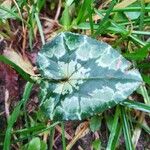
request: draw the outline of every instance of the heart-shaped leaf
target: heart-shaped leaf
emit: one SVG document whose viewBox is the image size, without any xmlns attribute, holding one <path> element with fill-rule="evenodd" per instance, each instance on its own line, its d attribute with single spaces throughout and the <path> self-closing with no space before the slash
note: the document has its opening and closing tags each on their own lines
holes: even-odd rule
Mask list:
<svg viewBox="0 0 150 150">
<path fill-rule="evenodd" d="M 101 112 L 114 106 L 125 99 L 142 83 L 142 79 L 140 73 L 136 70 L 131 68 L 131 63 L 109 45 L 103 42 L 98 41 L 87 36 L 68 32 L 64 32 L 66 33 L 61 33 L 51 41 L 43 46 L 42 50 L 38 53 L 37 64 L 42 77 L 41 86 L 40 98 L 42 107 L 48 117 L 52 120 L 73 120 L 82 119 L 93 115 Z"/>
</svg>

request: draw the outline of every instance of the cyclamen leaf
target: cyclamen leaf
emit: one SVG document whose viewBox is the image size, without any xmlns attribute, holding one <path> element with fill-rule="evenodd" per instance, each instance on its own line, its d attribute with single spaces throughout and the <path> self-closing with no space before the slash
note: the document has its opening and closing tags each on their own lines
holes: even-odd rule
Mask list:
<svg viewBox="0 0 150 150">
<path fill-rule="evenodd" d="M 141 76 L 137 69 L 130 69 L 131 63 L 109 45 L 103 42 L 98 41 L 87 36 L 68 32 L 63 32 L 65 33 L 61 33 L 51 41 L 44 45 L 42 49 L 38 54 L 37 61 L 37 65 L 43 79 L 40 84 L 41 88 L 40 97 L 42 109 L 43 109 L 48 117 L 52 120 L 80 120 L 89 117 L 93 115 L 104 111 L 114 106 L 120 102 L 126 99 L 133 91 L 137 89 L 142 82 Z"/>
</svg>

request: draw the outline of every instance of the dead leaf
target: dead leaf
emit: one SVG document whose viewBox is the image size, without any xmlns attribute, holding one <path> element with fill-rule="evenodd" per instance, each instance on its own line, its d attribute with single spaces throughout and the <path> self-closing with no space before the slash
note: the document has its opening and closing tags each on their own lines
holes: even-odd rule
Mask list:
<svg viewBox="0 0 150 150">
<path fill-rule="evenodd" d="M 86 120 L 86 122 L 81 123 L 77 128 L 75 132 L 75 135 L 79 135 L 79 134 L 81 135 L 77 138 L 79 139 L 83 137 L 87 134 L 89 133 L 90 129 L 88 128 L 88 124 L 89 124 Z"/>
<path fill-rule="evenodd" d="M 5 49 L 3 55 L 9 59 L 10 60 L 17 65 L 28 74 L 32 76 L 37 76 L 34 72 L 34 68 L 29 60 L 26 56 L 24 57 L 19 53 L 13 50 L 9 49 L 6 50 Z"/>
<path fill-rule="evenodd" d="M 137 1 L 138 0 L 124 0 L 122 1 L 115 6 L 114 8 L 115 8 L 119 9 L 124 8 L 128 6 Z"/>
<path fill-rule="evenodd" d="M 81 138 L 85 136 L 85 135 L 89 133 L 90 130 L 88 126 L 89 126 L 89 124 L 86 120 L 86 122 L 81 123 L 77 128 L 75 132 L 75 135 L 71 141 L 67 146 L 66 150 L 70 150 L 75 143 Z"/>
</svg>

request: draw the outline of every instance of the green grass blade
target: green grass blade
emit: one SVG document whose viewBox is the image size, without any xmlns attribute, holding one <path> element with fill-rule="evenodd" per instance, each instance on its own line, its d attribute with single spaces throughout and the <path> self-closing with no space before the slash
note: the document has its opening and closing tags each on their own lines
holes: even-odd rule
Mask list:
<svg viewBox="0 0 150 150">
<path fill-rule="evenodd" d="M 93 11 L 91 7 L 91 5 L 88 9 L 88 13 L 90 25 L 91 34 L 95 33 L 94 32 L 94 24 L 92 16 L 93 15 Z"/>
<path fill-rule="evenodd" d="M 128 120 L 126 112 L 124 107 L 121 107 L 121 117 L 123 126 L 123 130 L 125 142 L 126 148 L 128 150 L 134 150 L 133 144 L 131 138 L 132 140 L 131 136 L 131 132 Z"/>
<path fill-rule="evenodd" d="M 50 150 L 53 150 L 53 146 L 54 138 L 55 131 L 55 127 L 53 127 L 50 129 L 50 133 L 49 142 Z"/>
<path fill-rule="evenodd" d="M 110 135 L 108 141 L 107 147 L 106 150 L 111 150 L 109 149 L 113 150 L 112 147 L 115 149 L 116 143 L 119 141 L 115 141 L 115 143 L 113 142 L 114 140 L 114 138 L 117 133 L 118 122 L 119 118 L 120 110 L 118 106 L 117 106 L 114 118 L 112 126 Z"/>
<path fill-rule="evenodd" d="M 122 124 L 118 124 L 117 128 L 116 129 L 116 133 L 112 142 L 111 146 L 111 150 L 116 150 L 117 148 L 116 149 L 118 142 L 119 144 L 119 137 L 121 136 L 122 130 Z"/>
<path fill-rule="evenodd" d="M 33 31 L 32 27 L 30 27 L 28 36 L 29 38 L 29 46 L 31 51 L 32 51 L 33 45 Z"/>
<path fill-rule="evenodd" d="M 27 128 L 17 130 L 12 132 L 14 134 L 25 134 L 30 133 L 33 132 L 31 133 L 38 132 L 40 130 L 44 130 L 42 129 L 46 128 L 46 125 L 41 124 L 39 125 Z"/>
<path fill-rule="evenodd" d="M 141 2 L 141 8 L 140 21 L 139 28 L 142 32 L 144 25 L 143 27 L 144 22 L 144 18 L 145 10 L 145 4 L 144 0 L 140 0 Z"/>
<path fill-rule="evenodd" d="M 150 105 L 150 98 L 147 91 L 146 87 L 143 85 L 139 87 L 141 88 L 140 89 L 144 99 L 145 104 L 146 104 Z"/>
<path fill-rule="evenodd" d="M 150 106 L 146 105 L 146 104 L 134 101 L 128 100 L 127 100 L 122 103 L 121 104 L 121 105 L 134 109 L 139 110 L 145 112 L 150 113 Z"/>
<path fill-rule="evenodd" d="M 33 138 L 33 137 L 38 135 L 44 132 L 49 130 L 54 127 L 60 123 L 58 120 L 57 122 L 56 122 L 52 124 L 47 127 L 45 127 L 41 130 L 37 132 L 32 134 L 32 135 L 21 138 L 18 139 L 13 142 L 14 143 L 20 142 L 29 138 Z M 27 132 L 31 132 L 27 129 L 26 130 Z"/>
<path fill-rule="evenodd" d="M 130 38 L 135 42 L 140 45 L 145 46 L 146 44 L 146 43 L 140 40 L 140 39 L 133 35 L 129 35 Z"/>
<path fill-rule="evenodd" d="M 44 45 L 45 44 L 45 40 L 43 31 L 41 23 L 39 18 L 38 13 L 35 13 L 35 17 L 39 31 L 41 38 L 42 44 Z"/>
<path fill-rule="evenodd" d="M 30 95 L 33 85 L 33 83 L 28 82 L 25 87 L 25 88 L 22 100 L 21 100 L 12 113 L 9 118 L 8 123 L 8 124 L 5 137 L 4 141 L 4 145 L 3 150 L 10 150 L 10 145 L 11 141 L 10 143 L 11 139 L 11 134 L 13 126 L 17 119 L 20 113 L 21 108 L 23 104 L 27 101 Z"/>
<path fill-rule="evenodd" d="M 116 0 L 112 0 L 112 1 L 108 9 L 107 10 L 105 15 L 103 19 L 100 23 L 98 28 L 94 34 L 94 37 L 98 35 L 100 32 L 101 34 L 101 30 L 104 28 L 104 24 L 108 21 L 109 16 L 113 9 L 116 3 L 117 3 Z M 103 27 L 103 28 L 102 29 L 102 27 Z"/>
<path fill-rule="evenodd" d="M 141 35 L 146 35 L 150 36 L 150 32 L 148 31 L 134 31 L 133 29 L 132 34 Z"/>
<path fill-rule="evenodd" d="M 84 0 L 82 6 L 81 6 L 76 20 L 76 24 L 78 24 L 84 21 L 83 20 L 83 19 L 85 15 L 88 8 L 92 6 L 91 5 L 93 1 L 94 0 Z"/>
</svg>

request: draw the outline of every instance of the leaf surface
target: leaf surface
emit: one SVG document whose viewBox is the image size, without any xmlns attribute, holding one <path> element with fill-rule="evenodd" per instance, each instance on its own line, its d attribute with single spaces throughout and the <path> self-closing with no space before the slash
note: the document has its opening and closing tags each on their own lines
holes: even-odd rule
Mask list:
<svg viewBox="0 0 150 150">
<path fill-rule="evenodd" d="M 65 33 L 61 33 L 51 41 L 44 45 L 42 49 L 38 54 L 37 61 L 37 65 L 43 79 L 40 84 L 41 88 L 40 97 L 42 107 L 48 117 L 52 120 L 80 120 L 94 115 L 110 108 L 114 106 L 120 102 L 124 100 L 142 83 L 142 79 L 140 73 L 135 69 L 131 69 L 131 63 L 109 45 L 103 42 L 98 41 L 87 36 L 68 32 L 63 32 Z"/>
</svg>

